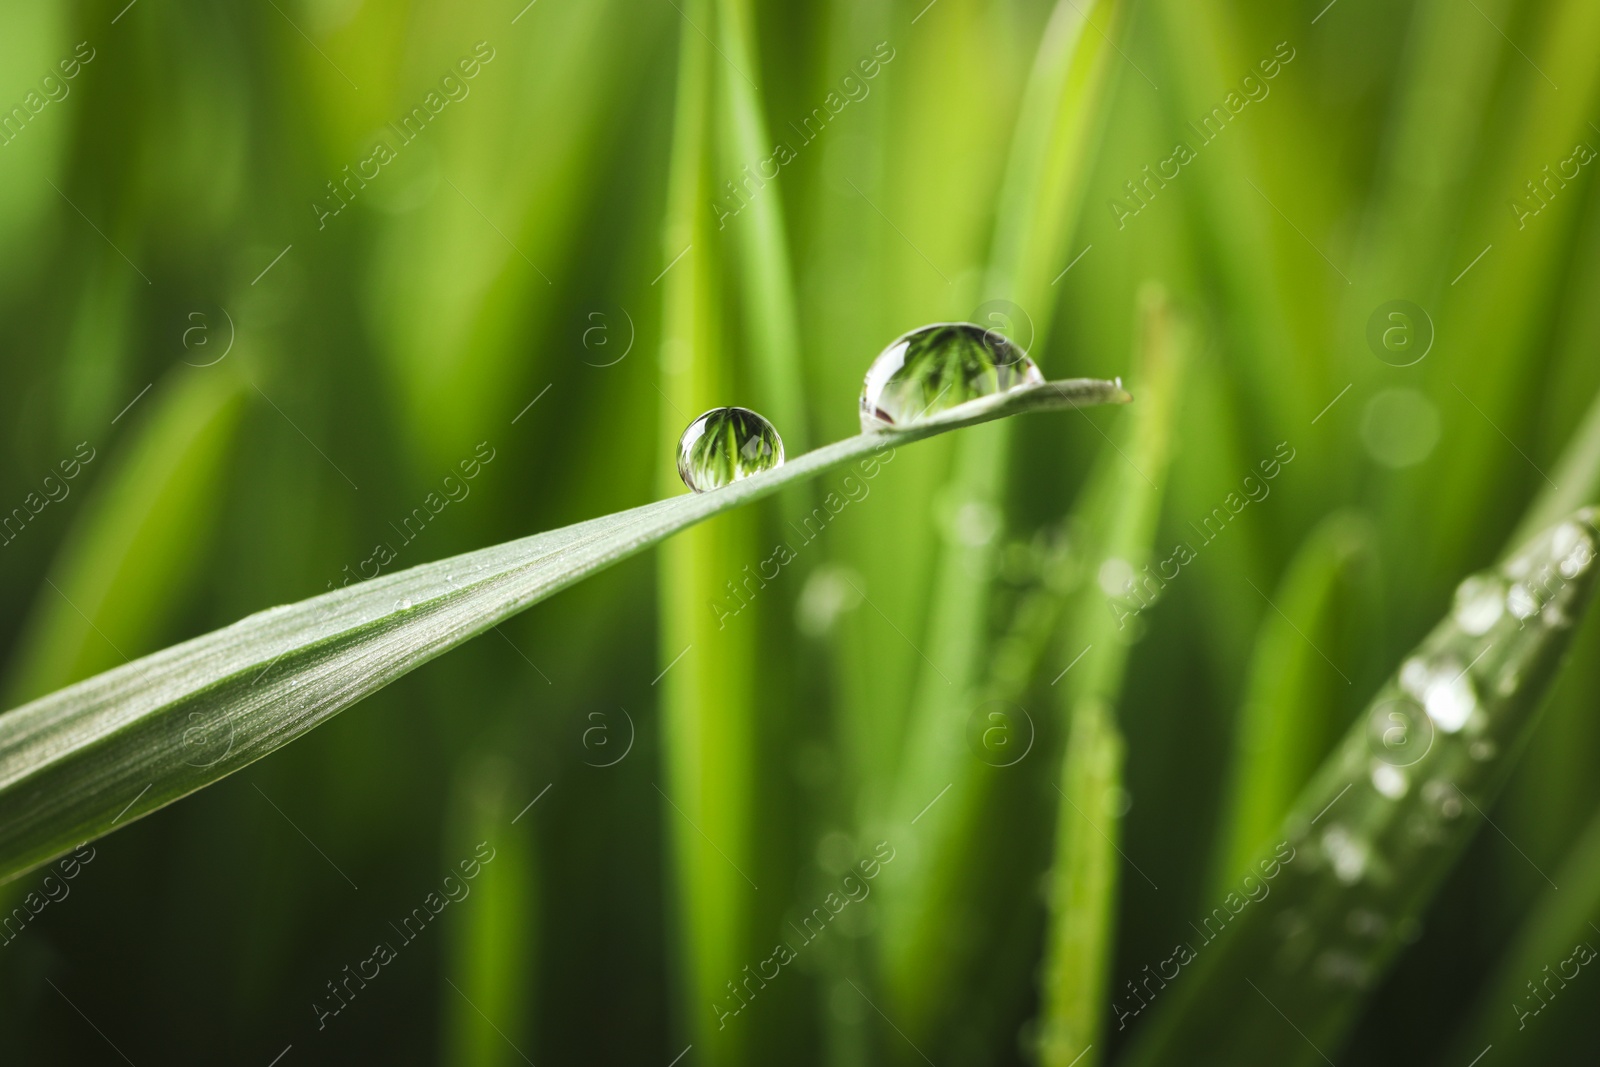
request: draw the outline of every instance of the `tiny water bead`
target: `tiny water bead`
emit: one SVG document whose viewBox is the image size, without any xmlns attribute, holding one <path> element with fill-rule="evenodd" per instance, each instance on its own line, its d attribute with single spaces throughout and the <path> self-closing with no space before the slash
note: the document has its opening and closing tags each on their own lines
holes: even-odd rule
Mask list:
<svg viewBox="0 0 1600 1067">
<path fill-rule="evenodd" d="M 939 323 L 913 330 L 894 341 L 875 359 L 866 374 L 860 399 L 860 418 L 863 431 L 905 427 L 978 398 L 1003 393 L 1020 386 L 1044 383 L 1043 375 L 1025 351 L 998 332 L 968 323 Z"/>
<path fill-rule="evenodd" d="M 1479 706 L 1473 682 L 1468 674 L 1469 665 L 1463 665 L 1450 656 L 1433 662 L 1413 657 L 1403 665 L 1400 676 L 1401 687 L 1424 706 L 1431 720 L 1446 733 L 1454 733 L 1462 729 Z"/>
<path fill-rule="evenodd" d="M 756 412 L 742 407 L 720 407 L 709 410 L 691 422 L 680 438 L 677 461 L 679 474 L 686 485 L 696 493 L 707 492 L 760 472 L 776 468 L 784 462 L 784 450 L 780 436 L 771 422 Z"/>
</svg>

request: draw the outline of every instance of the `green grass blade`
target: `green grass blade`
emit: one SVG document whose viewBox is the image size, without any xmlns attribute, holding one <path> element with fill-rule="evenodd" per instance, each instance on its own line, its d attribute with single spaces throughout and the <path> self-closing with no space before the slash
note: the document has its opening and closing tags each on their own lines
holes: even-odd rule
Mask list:
<svg viewBox="0 0 1600 1067">
<path fill-rule="evenodd" d="M 1452 1045 L 1456 1058 L 1439 1061 L 1468 1063 L 1488 1046 L 1498 1046 L 1507 1061 L 1547 1064 L 1587 1062 L 1593 1055 L 1586 1050 L 1592 1035 L 1593 994 L 1580 989 L 1565 993 L 1569 979 L 1583 980 L 1575 973 L 1584 961 L 1576 946 L 1587 946 L 1589 963 L 1600 948 L 1600 818 L 1597 814 L 1554 876 L 1554 887 L 1543 891 L 1496 970 L 1486 981 L 1466 1033 Z"/>
<path fill-rule="evenodd" d="M 747 324 L 746 343 L 756 387 L 765 414 L 778 426 L 789 446 L 801 450 L 809 439 L 800 364 L 799 329 L 781 192 L 774 182 L 771 187 L 746 188 L 738 202 L 747 204 L 736 217 L 724 221 L 720 238 L 737 246 Z M 773 141 L 768 133 L 760 90 L 752 79 L 760 77 L 755 59 L 753 17 L 748 0 L 717 0 L 718 24 L 726 61 L 720 68 L 725 107 L 721 128 L 724 150 L 721 157 L 730 174 L 742 174 L 746 164 L 760 179 L 759 168 L 773 153 Z M 727 193 L 713 189 L 711 194 L 726 203 Z"/>
<path fill-rule="evenodd" d="M 1042 1007 L 1041 1062 L 1049 1067 L 1100 1063 L 1113 939 L 1120 856 L 1116 846 L 1120 816 L 1114 799 L 1121 789 L 1123 742 L 1115 720 L 1131 644 L 1143 623 L 1130 617 L 1146 599 L 1159 594 L 1159 582 L 1139 574 L 1150 559 L 1174 445 L 1173 426 L 1192 345 L 1191 332 L 1158 290 L 1151 289 L 1144 294 L 1138 367 L 1143 401 L 1135 413 L 1125 447 L 1106 456 L 1091 488 L 1084 520 L 1091 526 L 1090 581 L 1072 610 L 1062 646 L 1063 657 L 1082 657 L 1060 681 L 1060 703 L 1069 725 L 1055 824 L 1055 856 L 1050 877 Z M 1125 569 L 1130 576 L 1115 601 L 1107 598 L 1114 571 Z"/>
<path fill-rule="evenodd" d="M 668 545 L 659 558 L 659 656 L 663 745 L 662 827 L 667 841 L 674 927 L 675 1004 L 684 1031 L 709 1064 L 733 1064 L 743 1059 L 751 1028 L 721 1026 L 709 1006 L 725 993 L 721 984 L 738 972 L 753 926 L 753 852 L 754 712 L 751 626 L 719 634 L 704 603 L 717 596 L 727 560 L 758 559 L 754 515 L 746 514 L 700 528 Z M 728 235 L 712 227 L 718 125 L 714 121 L 716 90 L 731 59 L 717 53 L 711 34 L 725 38 L 715 0 L 695 0 L 682 12 L 670 179 L 662 248 L 662 263 L 683 258 L 663 279 L 660 445 L 668 457 L 688 420 L 709 407 L 733 402 L 748 385 L 740 377 L 730 308 L 744 309 L 735 298 L 749 274 L 730 281 L 725 264 Z M 664 488 L 673 484 L 669 463 L 660 466 Z"/>
<path fill-rule="evenodd" d="M 963 841 L 978 830 L 972 814 L 982 803 L 984 767 L 975 766 L 960 741 L 976 690 L 986 682 L 987 608 L 995 540 L 983 545 L 949 543 L 941 554 L 931 612 L 929 662 L 940 666 L 923 671 L 916 689 L 907 755 L 892 800 L 897 819 L 911 820 L 935 793 L 953 782 L 950 801 L 931 812 L 924 834 L 937 843 L 911 850 L 887 880 L 883 967 L 897 1011 L 914 1034 L 938 1023 L 946 1011 L 937 998 L 947 995 L 958 960 L 942 957 L 951 943 L 939 932 L 945 905 L 966 895 Z M 1015 300 L 1034 321 L 1034 351 L 1043 351 L 1054 303 L 1047 283 L 1058 267 L 1068 222 L 1076 217 L 1094 141 L 1098 95 L 1103 91 L 1115 25 L 1104 34 L 1088 27 L 1087 20 L 1097 13 L 1115 22 L 1125 5 L 1118 0 L 1088 5 L 1059 0 L 1036 55 L 1013 142 L 989 274 L 989 293 Z M 951 498 L 973 508 L 999 510 L 1009 442 L 1001 426 L 981 436 L 962 443 L 949 491 Z"/>
<path fill-rule="evenodd" d="M 1272 840 L 1275 831 L 1340 734 L 1358 698 L 1340 666 L 1355 671 L 1348 636 L 1350 619 L 1376 607 L 1370 580 L 1375 537 L 1370 523 L 1358 515 L 1339 511 L 1316 528 L 1289 567 L 1261 624 L 1237 728 L 1212 893 L 1220 896 Z"/>
<path fill-rule="evenodd" d="M 1546 531 L 1500 566 L 1464 582 L 1460 606 L 1440 623 L 1376 696 L 1287 816 L 1275 857 L 1201 918 L 1202 926 L 1178 934 L 1191 956 L 1158 963 L 1146 992 L 1161 1009 L 1126 1061 L 1132 1067 L 1263 1062 L 1310 1066 L 1332 1055 L 1364 998 L 1390 964 L 1437 887 L 1481 822 L 1529 734 L 1577 620 L 1592 600 L 1600 534 L 1592 508 Z M 1511 609 L 1520 604 L 1532 607 L 1524 621 Z M 1131 999 L 1124 1010 L 1142 1011 Z"/>
<path fill-rule="evenodd" d="M 1600 393 L 1597 393 L 1572 442 L 1551 474 L 1553 485 L 1542 492 L 1519 525 L 1511 544 L 1521 543 L 1583 505 L 1600 503 Z"/>
<path fill-rule="evenodd" d="M 454 790 L 453 832 L 441 861 L 467 893 L 458 900 L 466 907 L 451 910 L 445 980 L 438 994 L 445 1022 L 442 1061 L 462 1067 L 511 1067 L 526 1062 L 534 1043 L 537 1013 L 532 980 L 537 968 L 537 945 L 532 932 L 539 918 L 536 858 L 530 827 L 512 827 L 523 792 L 510 765 L 491 757 L 471 763 L 459 777 Z M 481 845 L 494 858 L 471 879 L 461 878 L 474 868 L 459 866 L 482 856 Z"/>
<path fill-rule="evenodd" d="M 902 432 L 856 436 L 819 449 L 713 493 L 685 495 L 398 572 L 290 605 L 266 610 L 226 628 L 108 671 L 0 716 L 0 798 L 9 816 L 0 830 L 0 879 L 8 878 L 209 784 L 279 748 L 384 685 L 569 585 L 716 515 L 772 494 L 784 486 L 898 445 L 1014 414 L 1130 399 L 1116 383 L 1082 380 L 1043 384 L 976 401 Z"/>
<path fill-rule="evenodd" d="M 7 691 L 8 703 L 20 703 L 125 661 L 126 655 L 144 651 L 171 636 L 161 633 L 192 589 L 220 508 L 226 464 L 248 386 L 235 371 L 236 363 L 200 373 L 181 370 L 161 384 L 148 419 L 138 423 L 129 449 L 119 458 L 105 440 L 83 443 L 90 450 L 77 456 L 111 467 L 58 556 L 19 648 L 17 669 Z"/>
</svg>

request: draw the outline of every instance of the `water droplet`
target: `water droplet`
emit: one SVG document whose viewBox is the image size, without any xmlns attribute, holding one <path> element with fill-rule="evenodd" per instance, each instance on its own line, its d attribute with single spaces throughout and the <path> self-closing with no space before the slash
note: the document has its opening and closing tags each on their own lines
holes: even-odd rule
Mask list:
<svg viewBox="0 0 1600 1067">
<path fill-rule="evenodd" d="M 1505 610 L 1505 596 L 1500 583 L 1492 578 L 1484 576 L 1474 576 L 1467 579 L 1458 587 L 1455 600 L 1454 619 L 1464 632 L 1478 637 L 1488 632 L 1503 615 Z"/>
<path fill-rule="evenodd" d="M 909 332 L 888 345 L 867 370 L 860 399 L 860 420 L 864 431 L 904 427 L 978 398 L 1001 393 L 1020 386 L 1044 382 L 1043 376 L 1026 352 L 997 332 L 967 323 L 939 323 Z"/>
<path fill-rule="evenodd" d="M 394 609 L 398 611 L 409 610 L 412 606 L 412 601 L 408 598 L 404 598 L 394 602 Z"/>
<path fill-rule="evenodd" d="M 1368 454 L 1375 462 L 1392 469 L 1403 469 L 1423 462 L 1433 451 L 1441 436 L 1441 424 L 1437 408 L 1425 394 L 1410 387 L 1395 387 L 1378 392 L 1366 405 L 1361 426 L 1361 438 Z"/>
<path fill-rule="evenodd" d="M 1316 976 L 1326 982 L 1352 989 L 1366 989 L 1372 978 L 1371 968 L 1357 955 L 1339 950 L 1328 950 L 1319 955 L 1315 964 Z"/>
<path fill-rule="evenodd" d="M 1508 610 L 1519 620 L 1525 620 L 1535 614 L 1539 609 L 1538 601 L 1526 585 L 1519 583 L 1512 586 L 1507 594 L 1506 601 Z"/>
<path fill-rule="evenodd" d="M 1595 547 L 1590 536 L 1577 524 L 1568 521 L 1556 529 L 1552 541 L 1552 553 L 1558 560 L 1558 570 L 1563 577 L 1571 579 L 1584 572 L 1595 558 Z"/>
<path fill-rule="evenodd" d="M 1106 803 L 1108 810 L 1117 817 L 1125 816 L 1131 809 L 1133 802 L 1131 794 L 1126 790 L 1119 787 L 1113 787 L 1107 792 Z"/>
<path fill-rule="evenodd" d="M 1346 929 L 1351 935 L 1377 940 L 1384 936 L 1389 926 L 1388 920 L 1379 913 L 1367 909 L 1357 908 L 1349 912 L 1346 919 Z"/>
<path fill-rule="evenodd" d="M 1107 597 L 1117 598 L 1127 594 L 1133 585 L 1135 573 L 1131 564 L 1119 557 L 1110 557 L 1103 562 L 1097 573 L 1097 581 L 1100 588 Z"/>
<path fill-rule="evenodd" d="M 850 569 L 830 564 L 822 564 L 807 577 L 796 606 L 796 626 L 807 636 L 818 638 L 828 635 L 842 614 L 855 609 L 861 603 L 860 576 Z"/>
<path fill-rule="evenodd" d="M 1478 705 L 1475 690 L 1465 668 L 1456 660 L 1446 657 L 1433 665 L 1416 658 L 1408 660 L 1402 668 L 1400 678 L 1402 686 L 1423 705 L 1432 721 L 1446 733 L 1455 733 L 1464 726 Z"/>
<path fill-rule="evenodd" d="M 1406 775 L 1396 767 L 1384 762 L 1374 760 L 1370 768 L 1370 779 L 1375 789 L 1384 796 L 1390 799 L 1399 799 L 1404 796 L 1408 788 L 1408 780 Z"/>
<path fill-rule="evenodd" d="M 717 489 L 754 474 L 781 466 L 784 460 L 783 443 L 774 425 L 758 413 L 742 407 L 721 407 L 709 410 L 691 422 L 680 438 L 678 449 L 678 470 L 684 483 L 696 493 Z"/>
<path fill-rule="evenodd" d="M 1462 810 L 1461 795 L 1453 783 L 1442 779 L 1437 779 L 1428 783 L 1423 790 L 1423 799 L 1435 807 L 1445 819 L 1454 819 L 1460 815 Z"/>
<path fill-rule="evenodd" d="M 1335 876 L 1344 884 L 1350 885 L 1359 881 L 1366 869 L 1368 858 L 1368 850 L 1365 843 L 1351 836 L 1345 828 L 1336 825 L 1323 834 L 1323 850 L 1332 865 Z"/>
<path fill-rule="evenodd" d="M 982 547 L 992 542 L 1002 529 L 1002 519 L 998 509 L 982 500 L 969 500 L 960 504 L 947 516 L 946 531 L 957 543 L 975 547 Z"/>
</svg>

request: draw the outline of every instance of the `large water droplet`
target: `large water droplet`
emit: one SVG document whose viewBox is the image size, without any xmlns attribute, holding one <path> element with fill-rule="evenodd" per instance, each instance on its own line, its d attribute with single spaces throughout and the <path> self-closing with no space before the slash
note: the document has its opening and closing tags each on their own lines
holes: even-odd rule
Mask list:
<svg viewBox="0 0 1600 1067">
<path fill-rule="evenodd" d="M 784 460 L 783 442 L 773 424 L 758 413 L 742 407 L 720 407 L 707 411 L 692 422 L 681 436 L 678 448 L 678 470 L 684 483 L 696 493 L 717 489 L 754 474 L 780 466 Z"/>
<path fill-rule="evenodd" d="M 904 427 L 977 398 L 1002 393 L 1019 386 L 1042 383 L 1043 377 L 1027 353 L 998 332 L 967 323 L 940 323 L 917 329 L 893 341 L 874 361 L 866 374 L 860 400 L 860 420 L 864 431 Z"/>
<path fill-rule="evenodd" d="M 1505 610 L 1505 597 L 1501 584 L 1493 578 L 1482 576 L 1473 576 L 1461 583 L 1456 592 L 1454 612 L 1454 619 L 1464 632 L 1478 637 L 1488 632 L 1503 615 Z"/>
<path fill-rule="evenodd" d="M 1539 604 L 1532 592 L 1526 585 L 1519 583 L 1511 587 L 1507 595 L 1507 606 L 1513 615 L 1520 620 L 1525 620 L 1539 611 Z"/>
<path fill-rule="evenodd" d="M 1404 663 L 1400 676 L 1402 687 L 1422 703 L 1433 722 L 1446 733 L 1455 733 L 1464 726 L 1478 706 L 1477 696 L 1467 669 L 1452 658 L 1447 657 L 1434 664 L 1414 658 Z"/>
</svg>

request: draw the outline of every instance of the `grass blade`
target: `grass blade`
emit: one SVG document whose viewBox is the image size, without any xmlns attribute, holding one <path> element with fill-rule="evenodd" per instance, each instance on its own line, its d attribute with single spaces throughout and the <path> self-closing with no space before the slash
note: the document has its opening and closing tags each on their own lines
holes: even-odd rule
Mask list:
<svg viewBox="0 0 1600 1067">
<path fill-rule="evenodd" d="M 658 662 L 663 741 L 662 827 L 667 841 L 675 927 L 676 1004 L 685 1032 L 709 1064 L 733 1064 L 743 1059 L 752 1035 L 750 1026 L 727 1027 L 711 1011 L 750 937 L 760 872 L 754 870 L 754 729 L 753 626 L 720 633 L 703 604 L 716 597 L 726 560 L 757 559 L 756 517 L 748 513 L 703 527 L 667 546 L 660 557 Z M 678 78 L 663 261 L 679 260 L 664 277 L 659 442 L 669 457 L 683 428 L 700 411 L 744 394 L 731 311 L 745 306 L 736 298 L 749 273 L 729 279 L 725 234 L 713 228 L 707 207 L 714 199 L 717 134 L 731 138 L 730 126 L 714 123 L 718 87 L 747 69 L 714 44 L 714 35 L 730 45 L 733 28 L 723 26 L 717 1 L 697 0 L 681 9 Z M 662 463 L 662 484 L 669 492 L 675 475 Z M 764 396 L 754 405 L 776 415 Z M 748 218 L 741 227 L 743 234 L 754 233 Z"/>
<path fill-rule="evenodd" d="M 445 982 L 439 993 L 445 1026 L 441 1060 L 462 1067 L 511 1067 L 528 1062 L 535 1043 L 534 981 L 539 948 L 534 930 L 540 913 L 535 845 L 529 824 L 513 826 L 524 793 L 510 764 L 491 756 L 464 766 L 453 791 L 454 816 L 449 851 L 440 858 L 465 889 L 465 908 L 451 911 Z M 465 880 L 460 875 L 472 872 L 471 857 L 484 855 L 479 846 L 487 846 L 493 865 L 477 871 L 483 876 Z"/>
<path fill-rule="evenodd" d="M 1267 880 L 1247 879 L 1223 901 L 1185 941 L 1187 961 L 1176 951 L 1173 963 L 1202 972 L 1155 980 L 1147 992 L 1168 1002 L 1126 1060 L 1133 1067 L 1166 1064 L 1261 1062 L 1314 1065 L 1333 1053 L 1362 1000 L 1400 949 L 1408 932 L 1493 802 L 1529 732 L 1578 619 L 1592 599 L 1600 534 L 1588 509 L 1537 537 L 1502 565 L 1463 583 L 1458 609 L 1442 621 L 1378 694 L 1304 792 L 1283 825 L 1284 844 L 1260 867 Z"/>
<path fill-rule="evenodd" d="M 1084 655 L 1062 679 L 1060 703 L 1070 725 L 1059 793 L 1045 952 L 1041 1062 L 1050 1067 L 1097 1064 L 1105 1016 L 1120 862 L 1117 796 L 1122 786 L 1123 741 L 1114 719 L 1132 641 L 1141 630 L 1136 607 L 1160 591 L 1138 573 L 1150 556 L 1173 450 L 1172 431 L 1191 346 L 1190 332 L 1158 290 L 1145 291 L 1140 356 L 1142 402 L 1130 429 L 1127 448 L 1106 456 L 1088 498 L 1086 520 L 1094 530 L 1089 562 L 1094 571 L 1068 622 L 1062 655 Z"/>
<path fill-rule="evenodd" d="M 947 977 L 962 964 L 947 955 L 951 942 L 940 933 L 946 904 L 968 898 L 963 842 L 979 830 L 985 768 L 975 766 L 959 741 L 974 691 L 985 682 L 989 583 L 995 539 L 982 545 L 948 543 L 939 562 L 931 612 L 929 664 L 917 684 L 905 764 L 898 777 L 893 803 L 896 819 L 911 820 L 946 783 L 955 783 L 950 800 L 931 813 L 925 834 L 936 843 L 911 851 L 886 881 L 886 928 L 883 940 L 884 971 L 897 1012 L 914 1034 L 938 1023 L 946 1011 L 938 999 L 952 987 Z M 1114 23 L 1125 6 L 1116 0 L 1088 5 L 1059 0 L 1035 58 L 1013 142 L 988 280 L 989 292 L 1015 300 L 1034 321 L 1033 350 L 1043 351 L 1054 303 L 1048 286 L 1065 240 L 1068 221 L 1076 218 L 1096 131 L 1097 97 L 1104 87 L 1114 29 L 1103 34 L 1086 25 L 1091 15 L 1108 13 Z M 999 509 L 1004 485 L 1008 437 L 998 428 L 963 443 L 956 460 L 949 495 L 970 507 Z"/>
<path fill-rule="evenodd" d="M 208 373 L 179 372 L 177 381 L 162 381 L 149 420 L 141 422 L 131 447 L 94 494 L 59 555 L 20 646 L 7 698 L 15 703 L 30 699 L 124 661 L 127 655 L 148 649 L 168 635 L 162 632 L 195 582 L 218 511 L 226 463 L 243 406 L 245 384 L 229 365 Z M 102 439 L 99 453 L 110 450 Z"/>
<path fill-rule="evenodd" d="M 733 219 L 724 238 L 731 238 L 739 251 L 739 279 L 748 311 L 747 342 L 751 368 L 765 414 L 774 421 L 792 447 L 803 448 L 809 437 L 800 369 L 800 344 L 787 234 L 780 191 L 775 187 L 748 191 L 750 217 Z M 753 17 L 749 0 L 717 0 L 717 18 L 727 62 L 722 65 L 721 85 L 726 99 L 721 131 L 728 173 L 738 173 L 745 164 L 759 171 L 760 163 L 773 153 L 760 91 L 750 79 L 760 76 L 755 60 Z"/>
<path fill-rule="evenodd" d="M 1497 969 L 1485 984 L 1469 1030 L 1453 1045 L 1456 1056 L 1439 1061 L 1467 1063 L 1491 1044 L 1516 1061 L 1542 1063 L 1584 1062 L 1590 1053 L 1582 1052 L 1591 1031 L 1592 998 L 1579 991 L 1560 998 L 1567 984 L 1560 973 L 1579 945 L 1587 945 L 1591 962 L 1600 943 L 1600 818 L 1597 814 L 1553 879 L 1560 889 L 1545 888 Z"/>
<path fill-rule="evenodd" d="M 823 448 L 715 493 L 679 497 L 422 566 L 248 617 L 232 626 L 114 669 L 0 716 L 0 791 L 10 816 L 0 832 L 0 877 L 10 877 L 82 841 L 139 817 L 262 757 L 396 678 L 552 594 L 691 525 L 772 493 L 782 486 L 903 443 L 1017 412 L 1127 399 L 1113 382 L 1050 383 L 991 398 L 901 433 L 858 436 Z M 223 754 L 214 752 L 218 730 L 230 737 Z M 207 740 L 197 751 L 196 722 Z"/>
<path fill-rule="evenodd" d="M 266 755 L 407 672 L 575 582 L 703 520 L 766 496 L 791 483 L 893 446 L 1020 412 L 1127 400 L 1116 383 L 1082 380 L 1039 385 L 982 400 L 900 433 L 857 436 L 817 449 L 785 465 L 709 494 L 685 495 L 414 568 L 248 617 L 234 625 L 111 670 L 0 716 L 0 794 L 9 816 L 0 832 L 0 879 L 9 877 L 194 791 Z M 218 736 L 229 737 L 221 755 L 215 751 Z"/>
<path fill-rule="evenodd" d="M 1353 711 L 1356 697 L 1335 663 L 1354 671 L 1347 638 L 1350 618 L 1375 605 L 1375 590 L 1359 579 L 1370 576 L 1375 532 L 1363 517 L 1340 511 L 1319 525 L 1301 549 L 1274 595 L 1258 636 L 1246 692 L 1235 731 L 1235 752 L 1213 886 L 1220 896 L 1265 847 L 1302 788 L 1319 767 Z M 1323 659 L 1324 648 L 1335 658 Z"/>
</svg>

